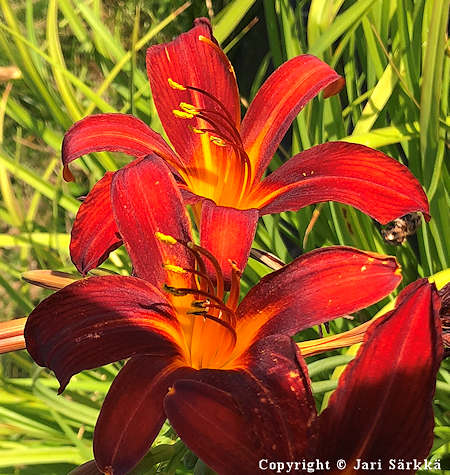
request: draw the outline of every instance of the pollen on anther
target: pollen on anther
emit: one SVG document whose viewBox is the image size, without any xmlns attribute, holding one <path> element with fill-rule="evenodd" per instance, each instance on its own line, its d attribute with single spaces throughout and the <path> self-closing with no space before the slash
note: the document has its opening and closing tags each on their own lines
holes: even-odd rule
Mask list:
<svg viewBox="0 0 450 475">
<path fill-rule="evenodd" d="M 168 78 L 168 82 L 169 86 L 173 89 L 184 91 L 187 89 L 182 85 L 176 82 L 170 78 Z"/>
<path fill-rule="evenodd" d="M 226 144 L 221 138 L 214 136 L 210 136 L 209 138 L 211 142 L 218 146 L 219 146 L 223 147 L 227 145 Z"/>
<path fill-rule="evenodd" d="M 190 113 L 174 109 L 172 112 L 176 117 L 181 118 L 185 118 L 189 119 L 194 117 L 194 115 Z"/>
<path fill-rule="evenodd" d="M 189 114 L 196 115 L 198 111 L 197 107 L 189 103 L 184 102 L 180 102 L 179 106 L 181 110 Z"/>
<path fill-rule="evenodd" d="M 179 266 L 171 264 L 164 264 L 164 268 L 169 271 L 172 272 L 180 274 L 186 274 L 186 270 Z"/>
<path fill-rule="evenodd" d="M 157 231 L 156 233 L 155 231 L 155 237 L 160 241 L 168 244 L 172 244 L 172 245 L 177 243 L 177 240 L 173 237 L 169 235 L 167 235 Z"/>
<path fill-rule="evenodd" d="M 363 272 L 368 268 L 364 265 L 363 265 L 360 270 L 362 272 Z"/>
</svg>

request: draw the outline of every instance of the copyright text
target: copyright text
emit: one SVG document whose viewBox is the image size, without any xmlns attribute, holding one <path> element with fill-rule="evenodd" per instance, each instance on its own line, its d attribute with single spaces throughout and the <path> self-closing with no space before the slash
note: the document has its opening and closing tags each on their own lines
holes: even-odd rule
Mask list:
<svg viewBox="0 0 450 475">
<path fill-rule="evenodd" d="M 358 459 L 348 462 L 344 459 L 340 459 L 336 461 L 322 460 L 319 459 L 309 460 L 304 459 L 299 461 L 272 461 L 268 459 L 260 459 L 258 464 L 259 470 L 264 471 L 269 470 L 276 473 L 288 473 L 296 471 L 311 473 L 322 471 L 330 471 L 335 469 L 344 470 L 347 466 L 351 467 L 356 471 L 367 472 L 380 471 L 380 472 L 392 470 L 400 471 L 423 470 L 441 470 L 441 465 L 439 459 L 431 461 L 424 459 L 411 459 L 411 460 L 391 458 L 387 460 L 380 459 L 368 461 Z"/>
</svg>

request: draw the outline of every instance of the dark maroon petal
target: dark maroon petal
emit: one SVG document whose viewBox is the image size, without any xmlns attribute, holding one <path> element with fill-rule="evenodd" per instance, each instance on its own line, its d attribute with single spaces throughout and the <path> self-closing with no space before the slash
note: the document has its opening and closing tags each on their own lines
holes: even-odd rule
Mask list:
<svg viewBox="0 0 450 475">
<path fill-rule="evenodd" d="M 200 382 L 182 381 L 175 383 L 174 390 L 165 399 L 166 412 L 172 424 L 185 443 L 203 460 L 218 473 L 228 474 L 239 473 L 251 474 L 258 473 L 258 463 L 260 459 L 279 460 L 295 460 L 297 452 L 306 456 L 313 453 L 316 440 L 316 410 L 304 364 L 298 357 L 296 346 L 289 337 L 276 335 L 257 342 L 236 362 L 236 370 L 216 370 L 202 369 L 197 375 Z"/>
<path fill-rule="evenodd" d="M 238 308 L 237 312 L 238 324 L 236 330 L 239 336 L 238 344 L 244 347 L 253 339 L 271 334 L 280 333 L 292 335 L 301 330 L 358 310 L 376 302 L 394 290 L 401 280 L 400 270 L 396 262 L 395 258 L 341 246 L 335 246 L 312 251 L 300 257 L 281 269 L 263 277 L 259 283 L 251 289 Z"/>
<path fill-rule="evenodd" d="M 225 279 L 229 280 L 231 276 L 231 268 L 229 260 L 233 260 L 239 269 L 243 270 L 246 266 L 256 229 L 258 217 L 258 212 L 256 209 L 240 210 L 234 208 L 218 206 L 210 200 L 204 200 L 202 207 L 202 211 L 200 225 L 200 239 L 201 245 L 210 251 L 216 258 L 224 271 Z M 209 268 L 212 273 L 212 267 Z"/>
<path fill-rule="evenodd" d="M 312 55 L 302 55 L 294 58 L 281 65 L 265 82 L 251 103 L 242 123 L 242 137 L 244 145 L 254 168 L 255 181 L 257 182 L 264 172 L 290 125 L 301 109 L 323 89 L 330 95 L 339 92 L 344 83 L 342 78 L 331 68 L 325 63 Z M 335 89 L 328 88 L 334 83 L 339 85 Z"/>
<path fill-rule="evenodd" d="M 354 206 L 383 224 L 411 212 L 422 211 L 429 220 L 429 207 L 427 198 L 420 184 L 407 168 L 383 153 L 361 145 L 341 142 L 332 142 L 316 146 L 295 156 L 266 178 L 255 191 L 250 199 L 260 210 L 261 214 L 271 214 L 289 210 L 297 210 L 313 203 L 328 201 L 336 201 Z"/>
<path fill-rule="evenodd" d="M 30 315 L 25 326 L 25 339 L 28 351 L 37 364 L 47 367 L 53 370 L 61 385 L 60 392 L 64 390 L 72 375 L 84 370 L 93 368 L 141 353 L 172 356 L 179 351 L 179 325 L 168 302 L 163 294 L 146 281 L 134 277 L 116 276 L 106 276 L 83 279 L 69 285 L 47 298 L 36 307 Z"/>
<path fill-rule="evenodd" d="M 170 263 L 186 268 L 193 268 L 192 257 L 182 245 L 170 245 L 162 242 L 156 238 L 155 233 L 159 232 L 184 241 L 190 241 L 190 226 L 181 195 L 174 179 L 168 168 L 158 156 L 151 155 L 135 165 L 131 165 L 116 172 L 112 182 L 112 191 L 111 195 L 113 210 L 117 226 L 130 256 L 136 275 L 160 287 L 167 281 L 166 272 L 163 268 L 163 264 Z"/>
<path fill-rule="evenodd" d="M 341 376 L 337 390 L 332 395 L 328 407 L 320 417 L 321 430 L 318 454 L 325 459 L 332 460 L 340 458 L 345 459 L 350 467 L 358 459 L 368 461 L 380 459 L 383 469 L 380 473 L 388 473 L 389 459 L 422 460 L 427 456 L 432 445 L 434 421 L 432 406 L 437 373 L 442 357 L 442 346 L 439 319 L 439 300 L 434 284 L 429 284 L 425 278 L 408 286 L 398 297 L 400 302 L 395 310 L 381 317 L 373 323 L 366 334 L 365 341 L 357 356 Z M 416 470 L 397 471 L 392 473 L 415 473 Z"/>
<path fill-rule="evenodd" d="M 161 122 L 173 146 L 187 166 L 193 165 L 194 155 L 201 155 L 204 148 L 215 151 L 212 158 L 219 161 L 227 158 L 227 151 L 210 143 L 208 137 L 194 133 L 190 127 L 212 127 L 204 121 L 176 117 L 172 110 L 179 110 L 182 102 L 219 112 L 229 116 L 229 120 L 235 127 L 239 127 L 240 119 L 240 108 L 239 95 L 233 68 L 212 36 L 210 23 L 206 18 L 196 19 L 194 28 L 178 37 L 170 43 L 152 46 L 147 50 L 147 70 L 153 97 Z M 199 88 L 213 96 L 224 105 L 225 112 L 211 99 L 200 93 L 190 90 L 173 89 L 169 84 L 169 79 L 181 85 Z"/>
<path fill-rule="evenodd" d="M 257 341 L 234 362 L 235 371 L 200 370 L 201 380 L 231 393 L 239 408 L 249 419 L 249 427 L 253 433 L 252 438 L 258 441 L 261 453 L 273 460 L 294 460 L 299 452 L 305 457 L 312 454 L 316 443 L 316 410 L 306 366 L 293 340 L 285 335 L 271 335 Z"/>
<path fill-rule="evenodd" d="M 106 151 L 120 152 L 137 157 L 143 157 L 151 153 L 155 153 L 163 158 L 169 163 L 178 167 L 179 159 L 161 136 L 150 128 L 142 121 L 134 116 L 123 114 L 99 114 L 86 117 L 73 125 L 65 135 L 62 146 L 62 161 L 65 166 L 80 156 L 93 152 Z"/>
<path fill-rule="evenodd" d="M 141 356 L 130 359 L 115 379 L 104 401 L 96 426 L 94 436 L 94 453 L 98 466 L 105 472 L 110 472 L 116 475 L 128 473 L 141 459 L 147 452 L 162 426 L 166 418 L 163 407 L 163 399 L 176 379 L 189 377 L 195 370 L 187 366 L 177 357 Z"/>
<path fill-rule="evenodd" d="M 248 420 L 237 407 L 231 394 L 208 384 L 191 380 L 182 380 L 175 383 L 174 388 L 166 397 L 164 401 L 164 407 L 167 415 L 172 425 L 185 444 L 194 452 L 209 466 L 222 475 L 253 475 L 257 472 L 259 459 L 264 455 L 256 450 L 256 443 L 248 429 Z"/>
<path fill-rule="evenodd" d="M 100 475 L 103 473 L 98 470 L 98 469 L 96 464 L 94 460 L 92 460 L 81 465 L 75 469 L 71 471 L 68 475 Z"/>
<path fill-rule="evenodd" d="M 85 275 L 90 270 L 102 264 L 108 257 L 110 253 L 121 245 L 122 243 L 112 212 L 110 193 L 111 181 L 114 174 L 108 171 L 103 178 L 98 181 L 81 205 L 79 209 L 72 229 L 70 247 L 70 252 L 72 261 L 81 274 Z"/>
</svg>

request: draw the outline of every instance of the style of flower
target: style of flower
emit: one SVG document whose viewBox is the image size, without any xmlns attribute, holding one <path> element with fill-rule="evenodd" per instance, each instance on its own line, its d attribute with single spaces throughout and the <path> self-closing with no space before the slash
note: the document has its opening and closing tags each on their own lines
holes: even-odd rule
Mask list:
<svg viewBox="0 0 450 475">
<path fill-rule="evenodd" d="M 164 408 L 166 398 L 170 396 L 169 410 L 180 423 L 170 388 L 178 381 L 194 381 L 209 385 L 225 395 L 224 408 L 230 403 L 232 397 L 249 403 L 256 391 L 259 397 L 248 416 L 263 417 L 275 414 L 280 427 L 297 425 L 295 418 L 282 419 L 277 417 L 292 409 L 292 396 L 305 416 L 311 412 L 312 399 L 307 390 L 307 379 L 295 355 L 295 344 L 289 337 L 301 330 L 358 310 L 377 301 L 392 291 L 401 280 L 400 271 L 394 258 L 343 247 L 322 248 L 304 255 L 277 271 L 264 277 L 239 304 L 240 271 L 232 261 L 231 290 L 225 294 L 223 271 L 210 251 L 193 243 L 183 200 L 172 173 L 159 156 L 151 155 L 112 174 L 109 201 L 116 225 L 132 261 L 133 277 L 116 275 L 84 278 L 68 285 L 41 302 L 28 318 L 25 329 L 27 350 L 37 363 L 54 371 L 63 391 L 72 376 L 81 371 L 126 358 L 130 358 L 114 381 L 104 402 L 94 433 L 94 453 L 98 469 L 107 474 L 125 474 L 145 455 L 168 414 Z M 296 433 L 304 442 L 312 429 L 309 424 L 307 420 L 299 420 Z M 229 411 L 231 419 L 222 410 L 223 424 L 229 429 L 236 419 L 234 411 Z M 206 260 L 215 268 L 215 280 L 211 279 L 206 271 Z M 236 446 L 227 455 L 242 460 L 241 449 Z M 249 433 L 238 445 L 245 451 Z M 209 418 L 209 407 L 205 406 L 205 413 Z M 236 441 L 236 431 L 229 436 Z M 195 435 L 187 435 L 189 443 Z M 216 440 L 220 447 L 224 440 Z"/>
<path fill-rule="evenodd" d="M 268 358 L 262 360 L 259 368 L 262 372 L 266 364 L 267 378 L 284 376 L 284 383 L 279 392 L 268 395 L 255 383 L 253 393 L 232 393 L 209 382 L 186 380 L 176 382 L 165 399 L 164 407 L 172 425 L 183 440 L 202 460 L 221 475 L 266 473 L 273 474 L 290 470 L 309 474 L 311 469 L 318 473 L 343 474 L 356 474 L 362 471 L 384 473 L 416 473 L 432 447 L 434 422 L 432 406 L 437 375 L 443 352 L 439 314 L 440 301 L 435 287 L 424 278 L 408 286 L 399 294 L 395 310 L 374 321 L 366 333 L 365 340 L 356 357 L 346 368 L 323 413 L 317 414 L 308 376 L 302 356 L 286 344 L 284 354 L 278 353 L 276 364 Z"/>
<path fill-rule="evenodd" d="M 325 63 L 312 55 L 301 55 L 286 62 L 267 79 L 251 103 L 241 125 L 240 114 L 240 99 L 233 67 L 213 37 L 208 19 L 197 19 L 193 29 L 169 43 L 150 47 L 147 53 L 147 69 L 154 101 L 162 124 L 174 150 L 160 136 L 135 116 L 120 114 L 100 114 L 87 117 L 76 123 L 67 133 L 64 139 L 62 154 L 66 179 L 71 177 L 68 164 L 81 155 L 104 150 L 122 152 L 140 158 L 153 152 L 164 159 L 177 178 L 186 204 L 193 204 L 199 220 L 200 243 L 215 255 L 229 280 L 233 271 L 227 259 L 233 259 L 239 269 L 243 269 L 247 260 L 259 216 L 290 210 L 296 210 L 314 203 L 332 200 L 354 206 L 383 224 L 410 212 L 422 211 L 428 220 L 428 201 L 420 185 L 406 167 L 382 153 L 361 145 L 341 142 L 332 142 L 316 146 L 294 156 L 277 170 L 263 179 L 264 173 L 292 121 L 303 107 L 322 90 L 325 97 L 337 93 L 343 84 L 343 79 Z M 107 175 L 82 205 L 73 228 L 71 246 L 72 261 L 83 275 L 102 263 L 111 251 L 122 244 L 123 238 L 118 231 L 109 204 L 103 202 L 111 183 L 111 175 Z"/>
</svg>

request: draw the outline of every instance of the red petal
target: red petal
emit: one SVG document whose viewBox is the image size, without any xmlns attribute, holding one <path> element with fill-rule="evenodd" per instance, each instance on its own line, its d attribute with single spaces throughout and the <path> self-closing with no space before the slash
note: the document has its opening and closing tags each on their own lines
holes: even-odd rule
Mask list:
<svg viewBox="0 0 450 475">
<path fill-rule="evenodd" d="M 442 347 L 439 320 L 439 300 L 435 288 L 424 279 L 409 285 L 399 296 L 401 302 L 395 310 L 375 321 L 367 332 L 365 341 L 356 358 L 347 368 L 340 378 L 338 388 L 332 395 L 328 407 L 320 417 L 322 447 L 317 451 L 325 459 L 341 458 L 346 460 L 349 467 L 358 458 L 367 461 L 380 459 L 386 473 L 389 458 L 409 460 L 415 459 L 422 460 L 427 456 L 432 444 L 434 421 L 432 407 L 437 372 L 442 358 Z M 404 473 L 415 473 L 414 469 Z"/>
<path fill-rule="evenodd" d="M 189 190 L 186 186 L 185 184 L 178 184 L 178 187 L 182 197 L 185 205 L 192 205 L 197 203 L 200 201 L 204 200 L 204 197 L 197 195 Z"/>
<path fill-rule="evenodd" d="M 163 294 L 150 284 L 138 278 L 121 276 L 106 276 L 84 279 L 69 285 L 47 298 L 36 307 L 30 315 L 25 326 L 25 338 L 28 352 L 37 363 L 53 370 L 61 385 L 60 392 L 64 389 L 73 375 L 83 370 L 93 368 L 141 353 L 172 355 L 178 351 L 179 325 L 172 312 L 171 308 Z"/>
<path fill-rule="evenodd" d="M 92 152 L 107 151 L 120 152 L 137 157 L 143 157 L 151 153 L 155 153 L 163 158 L 176 167 L 179 165 L 179 159 L 161 136 L 150 128 L 142 121 L 134 116 L 123 114 L 99 114 L 86 117 L 73 125 L 64 136 L 62 147 L 62 160 L 64 165 L 68 165 L 72 161 L 81 156 Z"/>
<path fill-rule="evenodd" d="M 276 335 L 257 342 L 238 362 L 239 369 L 232 371 L 202 370 L 197 374 L 202 382 L 182 381 L 175 383 L 175 390 L 165 398 L 166 412 L 172 424 L 185 443 L 203 460 L 218 473 L 228 474 L 241 473 L 252 474 L 258 472 L 258 460 L 265 458 L 272 460 L 293 460 L 300 451 L 305 457 L 313 450 L 315 442 L 315 406 L 304 364 L 298 360 L 296 346 L 289 337 Z"/>
<path fill-rule="evenodd" d="M 189 164 L 196 153 L 201 153 L 203 146 L 210 148 L 209 140 L 202 144 L 206 137 L 192 132 L 191 126 L 199 126 L 197 120 L 182 119 L 174 116 L 173 110 L 179 109 L 181 101 L 198 107 L 221 111 L 216 103 L 202 94 L 193 91 L 173 89 L 169 86 L 168 78 L 181 85 L 196 87 L 206 91 L 220 101 L 229 115 L 232 122 L 239 128 L 240 116 L 240 108 L 239 95 L 233 69 L 228 60 L 212 36 L 210 22 L 204 18 L 195 20 L 195 27 L 188 32 L 181 35 L 170 43 L 153 46 L 147 50 L 147 69 L 154 101 L 163 126 L 171 142 L 185 164 Z M 227 152 L 220 147 L 211 146 L 218 161 L 222 156 L 226 158 Z M 207 41 L 202 41 L 199 37 L 205 37 Z"/>
<path fill-rule="evenodd" d="M 183 380 L 175 383 L 173 391 L 169 392 L 164 401 L 164 408 L 172 425 L 185 444 L 194 452 L 209 466 L 222 475 L 253 475 L 257 472 L 258 460 L 265 455 L 257 450 L 256 443 L 248 429 L 248 420 L 237 407 L 231 394 L 199 381 Z"/>
<path fill-rule="evenodd" d="M 143 356 L 130 359 L 115 379 L 105 399 L 96 425 L 94 437 L 94 453 L 98 466 L 104 471 L 110 471 L 115 474 L 124 474 L 130 471 L 148 451 L 154 439 L 159 432 L 166 417 L 163 408 L 163 399 L 175 381 L 181 377 L 185 378 L 195 371 L 191 368 L 185 367 L 179 359 L 164 357 Z"/>
<path fill-rule="evenodd" d="M 249 426 L 253 432 L 253 438 L 259 441 L 260 447 L 265 456 L 275 460 L 294 460 L 299 452 L 305 456 L 312 455 L 316 440 L 316 408 L 305 363 L 300 355 L 296 344 L 287 335 L 272 335 L 257 341 L 237 360 L 233 364 L 235 371 L 218 372 L 213 370 L 200 370 L 200 376 L 203 381 L 230 392 L 242 413 L 247 415 L 251 421 Z"/>
<path fill-rule="evenodd" d="M 336 81 L 342 86 L 342 78 L 326 64 L 314 56 L 306 55 L 301 55 L 290 60 L 279 67 L 267 80 L 260 89 L 250 105 L 242 124 L 242 137 L 244 145 L 254 168 L 255 181 L 258 181 L 264 172 L 277 148 L 290 125 L 303 107 L 322 90 Z M 330 89 L 331 93 L 338 93 L 337 88 L 334 92 Z"/>
<path fill-rule="evenodd" d="M 119 247 L 122 243 L 112 212 L 110 193 L 111 181 L 114 174 L 108 171 L 103 178 L 98 181 L 79 208 L 71 233 L 70 252 L 72 261 L 79 271 L 84 275 L 90 270 L 102 264 L 107 258 L 112 251 Z"/>
<path fill-rule="evenodd" d="M 234 261 L 239 269 L 243 270 L 246 265 L 255 233 L 258 217 L 258 210 L 254 209 L 244 210 L 240 210 L 233 208 L 218 206 L 210 200 L 204 200 L 202 210 L 200 225 L 200 239 L 201 245 L 207 249 L 215 256 L 224 272 L 225 279 L 229 281 L 231 273 L 230 259 Z M 212 273 L 212 266 L 210 270 Z"/>
<path fill-rule="evenodd" d="M 290 210 L 297 210 L 310 204 L 325 201 L 336 201 L 354 206 L 384 224 L 398 217 L 414 211 L 421 211 L 428 217 L 429 209 L 427 198 L 418 181 L 407 168 L 383 153 L 361 145 L 341 142 L 332 142 L 316 146 L 293 157 L 281 167 L 266 178 L 255 192 L 251 200 L 256 202 L 262 214 L 270 214 Z"/>
<path fill-rule="evenodd" d="M 136 275 L 160 287 L 167 279 L 163 264 L 170 263 L 186 268 L 193 268 L 192 257 L 183 246 L 165 244 L 156 239 L 155 232 L 159 232 L 184 241 L 191 241 L 189 223 L 181 196 L 173 177 L 164 163 L 159 157 L 152 155 L 138 163 L 127 167 L 116 172 L 112 182 L 112 206 L 117 226 L 129 253 Z"/>
<path fill-rule="evenodd" d="M 283 268 L 264 277 L 247 295 L 237 309 L 238 325 L 236 330 L 239 336 L 238 344 L 244 347 L 253 337 L 278 333 L 292 335 L 301 330 L 358 310 L 376 302 L 394 290 L 402 279 L 395 258 L 362 251 L 353 248 L 336 246 L 314 250 L 298 258 Z"/>
</svg>

